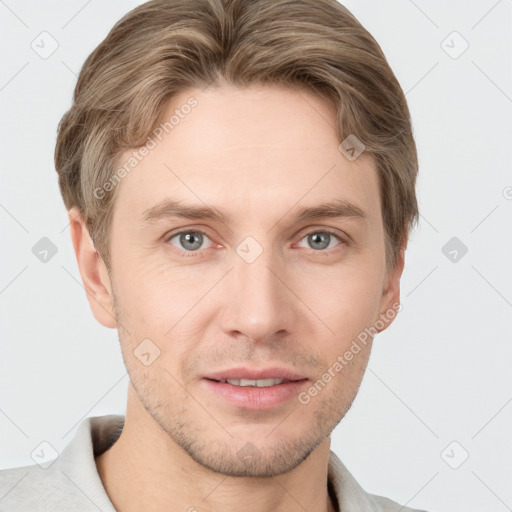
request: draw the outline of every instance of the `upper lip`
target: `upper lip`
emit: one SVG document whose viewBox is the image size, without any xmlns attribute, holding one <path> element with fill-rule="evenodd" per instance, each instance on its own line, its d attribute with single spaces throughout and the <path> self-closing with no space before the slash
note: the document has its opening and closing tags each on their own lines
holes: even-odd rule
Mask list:
<svg viewBox="0 0 512 512">
<path fill-rule="evenodd" d="M 241 379 L 254 380 L 274 378 L 275 379 L 281 379 L 290 381 L 294 381 L 306 379 L 307 378 L 288 369 L 280 367 L 273 367 L 253 369 L 242 367 L 223 370 L 205 375 L 204 378 L 220 381 L 226 379 Z"/>
</svg>

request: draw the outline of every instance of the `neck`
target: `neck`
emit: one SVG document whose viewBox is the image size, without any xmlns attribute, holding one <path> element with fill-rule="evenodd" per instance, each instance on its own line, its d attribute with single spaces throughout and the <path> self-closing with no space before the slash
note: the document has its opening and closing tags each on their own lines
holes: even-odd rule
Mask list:
<svg viewBox="0 0 512 512">
<path fill-rule="evenodd" d="M 97 469 L 109 498 L 118 512 L 129 512 L 141 510 L 156 512 L 172 509 L 192 512 L 206 510 L 261 512 L 272 510 L 276 512 L 304 511 L 315 512 L 335 512 L 327 488 L 327 475 L 330 446 L 330 437 L 322 441 L 302 463 L 290 472 L 273 477 L 254 478 L 250 477 L 233 477 L 213 472 L 196 462 L 162 430 L 144 408 L 130 385 L 124 428 L 119 438 L 111 448 L 96 458 Z"/>
</svg>

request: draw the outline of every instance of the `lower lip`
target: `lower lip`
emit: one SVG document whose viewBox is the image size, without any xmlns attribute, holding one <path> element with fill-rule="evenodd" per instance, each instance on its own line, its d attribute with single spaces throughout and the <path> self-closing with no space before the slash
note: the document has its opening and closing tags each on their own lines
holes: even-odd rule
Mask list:
<svg viewBox="0 0 512 512">
<path fill-rule="evenodd" d="M 267 387 L 237 386 L 208 379 L 203 379 L 208 388 L 236 407 L 253 410 L 262 410 L 274 408 L 297 396 L 300 392 L 307 382 L 307 379 L 296 381 L 290 381 L 276 385 Z"/>
</svg>

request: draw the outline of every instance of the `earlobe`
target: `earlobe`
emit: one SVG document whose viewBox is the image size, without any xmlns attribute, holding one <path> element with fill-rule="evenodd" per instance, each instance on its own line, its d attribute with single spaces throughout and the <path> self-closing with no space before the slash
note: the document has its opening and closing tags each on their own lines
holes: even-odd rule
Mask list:
<svg viewBox="0 0 512 512">
<path fill-rule="evenodd" d="M 103 260 L 97 251 L 90 236 L 82 215 L 76 206 L 69 210 L 68 215 L 70 223 L 70 232 L 79 270 L 86 293 L 87 298 L 93 314 L 97 321 L 106 327 L 113 328 L 117 327 L 116 322 L 110 278 Z"/>
</svg>

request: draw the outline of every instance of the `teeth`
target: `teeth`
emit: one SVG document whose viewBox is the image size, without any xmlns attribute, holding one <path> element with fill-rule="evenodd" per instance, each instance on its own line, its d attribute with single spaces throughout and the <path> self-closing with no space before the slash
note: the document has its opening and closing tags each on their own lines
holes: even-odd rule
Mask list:
<svg viewBox="0 0 512 512">
<path fill-rule="evenodd" d="M 277 379 L 270 378 L 266 379 L 260 379 L 256 380 L 248 379 L 224 379 L 219 382 L 227 383 L 226 382 L 232 385 L 243 387 L 247 386 L 258 387 L 269 387 L 275 385 L 281 384 L 286 379 Z"/>
</svg>

